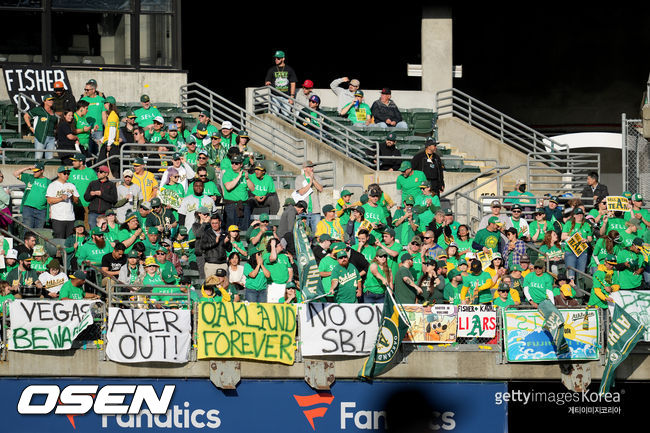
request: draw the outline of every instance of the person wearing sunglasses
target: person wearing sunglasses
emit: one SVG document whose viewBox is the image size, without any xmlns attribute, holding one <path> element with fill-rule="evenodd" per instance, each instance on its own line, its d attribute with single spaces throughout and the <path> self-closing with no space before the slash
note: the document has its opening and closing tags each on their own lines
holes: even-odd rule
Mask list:
<svg viewBox="0 0 650 433">
<path fill-rule="evenodd" d="M 214 125 L 211 122 L 210 114 L 208 110 L 204 110 L 198 114 L 199 125 L 200 124 L 206 125 L 207 137 L 211 137 L 214 133 L 220 130 Z M 197 132 L 198 124 L 192 129 L 191 133 L 194 134 Z"/>
<path fill-rule="evenodd" d="M 192 170 L 197 173 L 199 169 L 205 169 L 207 173 L 207 180 L 214 181 L 217 177 L 216 172 L 213 166 L 209 164 L 209 153 L 205 150 L 200 150 L 197 156 L 196 163 L 191 165 Z"/>
<path fill-rule="evenodd" d="M 65 84 L 61 81 L 56 81 L 53 86 L 54 97 L 53 101 L 53 107 L 56 115 L 60 117 L 66 111 L 74 111 L 76 106 L 76 101 L 73 94 L 70 90 L 65 88 Z"/>
<path fill-rule="evenodd" d="M 70 174 L 70 169 L 64 166 L 60 166 L 57 171 L 57 179 L 50 183 L 46 191 L 46 198 L 50 208 L 50 215 L 53 232 L 53 238 L 64 239 L 71 235 L 74 229 L 75 214 L 74 213 L 73 203 L 78 203 L 80 195 L 75 185 L 68 181 Z"/>
<path fill-rule="evenodd" d="M 98 153 L 99 145 L 103 139 L 104 131 L 104 125 L 106 122 L 108 115 L 105 106 L 105 96 L 97 91 L 97 83 L 93 78 L 86 83 L 84 87 L 84 95 L 79 99 L 88 102 L 88 111 L 86 117 L 89 124 L 93 129 L 90 141 L 89 139 L 89 151 L 92 155 L 96 155 Z"/>
</svg>

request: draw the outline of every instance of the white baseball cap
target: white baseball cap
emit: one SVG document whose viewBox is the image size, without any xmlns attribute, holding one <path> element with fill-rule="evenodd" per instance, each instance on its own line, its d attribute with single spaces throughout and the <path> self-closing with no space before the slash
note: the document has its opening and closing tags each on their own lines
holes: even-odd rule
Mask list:
<svg viewBox="0 0 650 433">
<path fill-rule="evenodd" d="M 222 124 L 221 130 L 222 129 L 233 129 L 233 126 L 231 122 L 229 121 L 224 121 Z"/>
<path fill-rule="evenodd" d="M 152 120 L 155 122 L 157 122 L 163 124 L 165 123 L 164 118 L 161 116 L 157 116 Z"/>
<path fill-rule="evenodd" d="M 5 258 L 12 259 L 17 259 L 18 255 L 18 253 L 16 249 L 10 249 L 5 256 Z"/>
</svg>

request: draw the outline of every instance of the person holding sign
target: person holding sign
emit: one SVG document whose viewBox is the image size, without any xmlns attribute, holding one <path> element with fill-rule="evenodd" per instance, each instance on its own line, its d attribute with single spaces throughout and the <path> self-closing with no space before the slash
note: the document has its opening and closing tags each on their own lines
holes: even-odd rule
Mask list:
<svg viewBox="0 0 650 433">
<path fill-rule="evenodd" d="M 55 128 L 58 122 L 58 118 L 55 113 L 53 108 L 54 100 L 54 96 L 50 94 L 45 94 L 41 105 L 33 108 L 24 114 L 23 118 L 28 128 L 34 135 L 34 140 L 35 148 L 39 149 L 54 150 L 56 145 L 55 142 Z M 43 159 L 43 152 L 37 152 L 33 155 L 36 161 Z M 53 159 L 53 152 L 45 152 L 45 159 Z"/>
<path fill-rule="evenodd" d="M 586 251 L 592 239 L 593 232 L 590 225 L 585 221 L 584 212 L 581 208 L 576 208 L 571 218 L 563 225 L 562 236 L 562 241 L 567 241 L 564 248 L 565 254 L 565 262 L 568 267 L 573 267 L 583 272 L 586 268 L 588 255 Z M 577 239 L 572 237 L 578 232 L 583 239 L 577 243 L 569 242 L 569 239 Z M 570 278 L 575 278 L 575 272 L 569 269 L 568 273 Z"/>
</svg>

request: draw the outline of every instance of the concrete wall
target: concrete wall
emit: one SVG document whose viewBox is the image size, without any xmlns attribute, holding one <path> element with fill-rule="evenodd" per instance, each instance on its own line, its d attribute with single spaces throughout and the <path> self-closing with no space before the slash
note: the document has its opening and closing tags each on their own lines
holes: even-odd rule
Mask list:
<svg viewBox="0 0 650 433">
<path fill-rule="evenodd" d="M 98 89 L 106 95 L 114 95 L 119 105 L 122 103 L 139 102 L 141 94 L 148 94 L 155 105 L 156 102 L 180 104 L 179 91 L 180 86 L 187 83 L 187 72 L 177 72 L 141 71 L 83 70 L 66 70 L 75 99 L 82 94 L 83 87 L 89 79 L 95 79 L 98 83 Z M 0 77 L 0 100 L 9 100 L 4 79 L 4 72 Z"/>
<path fill-rule="evenodd" d="M 0 377 L 33 377 L 37 376 L 58 377 L 120 377 L 165 378 L 172 377 L 209 378 L 209 361 L 199 361 L 182 364 L 149 363 L 125 365 L 109 361 L 100 361 L 100 353 L 97 349 L 79 350 L 74 351 L 28 352 L 8 351 L 8 360 L 0 365 Z M 559 380 L 561 376 L 558 365 L 550 363 L 497 364 L 495 352 L 487 350 L 480 352 L 442 352 L 416 351 L 408 355 L 405 360 L 384 375 L 381 379 L 406 379 L 411 380 L 426 379 L 468 380 L 472 379 L 491 380 Z M 241 379 L 263 378 L 268 379 L 299 379 L 305 377 L 304 363 L 298 362 L 291 366 L 279 364 L 249 361 L 241 361 Z M 646 354 L 632 354 L 616 369 L 616 378 L 630 380 L 650 380 L 650 360 Z M 335 376 L 339 379 L 355 379 L 366 357 L 345 360 L 335 359 Z M 603 368 L 599 362 L 589 362 L 592 379 L 597 380 L 602 376 Z"/>
</svg>

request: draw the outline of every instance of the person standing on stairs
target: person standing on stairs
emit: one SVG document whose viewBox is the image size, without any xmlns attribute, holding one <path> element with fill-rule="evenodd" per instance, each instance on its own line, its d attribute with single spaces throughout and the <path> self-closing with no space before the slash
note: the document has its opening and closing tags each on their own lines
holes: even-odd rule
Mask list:
<svg viewBox="0 0 650 433">
<path fill-rule="evenodd" d="M 425 142 L 424 149 L 413 156 L 411 163 L 412 169 L 422 171 L 430 183 L 432 191 L 436 195 L 438 195 L 445 190 L 444 173 L 444 165 L 440 157 L 437 152 L 437 147 L 438 143 L 433 137 L 428 137 Z"/>
</svg>

